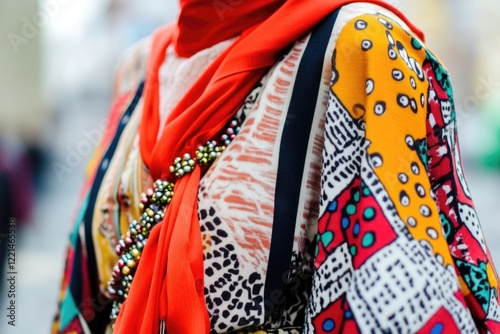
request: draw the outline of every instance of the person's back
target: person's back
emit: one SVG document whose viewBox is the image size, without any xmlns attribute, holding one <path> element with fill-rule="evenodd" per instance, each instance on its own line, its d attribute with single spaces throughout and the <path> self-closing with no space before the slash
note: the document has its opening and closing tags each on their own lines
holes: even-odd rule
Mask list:
<svg viewBox="0 0 500 334">
<path fill-rule="evenodd" d="M 336 8 L 340 1 L 313 4 L 300 0 L 291 0 L 278 9 L 277 2 L 216 3 L 212 9 L 222 15 L 213 31 L 226 30 L 227 38 L 211 37 L 210 30 L 203 30 L 205 40 L 184 46 L 183 21 L 190 29 L 198 17 L 182 16 L 182 8 L 191 4 L 188 0 L 182 3 L 177 33 L 172 27 L 161 30 L 152 37 L 148 68 L 144 83 L 138 82 L 127 92 L 119 90 L 101 159 L 71 236 L 59 314 L 53 332 L 98 333 L 113 329 L 116 333 L 340 333 L 437 333 L 496 332 L 499 325 L 497 279 L 461 169 L 456 134 L 453 95 L 447 71 L 423 43 L 421 34 L 393 10 L 379 4 L 355 3 Z M 223 15 L 244 19 L 260 9 L 257 29 L 243 30 L 242 38 L 231 34 Z M 296 38 L 287 29 L 303 9 L 304 20 L 318 21 Z M 257 35 L 278 17 L 282 23 L 273 36 Z M 305 16 L 316 9 L 326 14 L 313 18 Z M 259 44 L 257 36 L 271 42 Z"/>
</svg>

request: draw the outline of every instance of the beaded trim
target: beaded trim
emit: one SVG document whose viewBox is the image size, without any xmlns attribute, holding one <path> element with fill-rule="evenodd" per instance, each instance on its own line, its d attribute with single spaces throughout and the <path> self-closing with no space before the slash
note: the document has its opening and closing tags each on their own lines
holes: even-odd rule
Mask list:
<svg viewBox="0 0 500 334">
<path fill-rule="evenodd" d="M 129 230 L 120 239 L 116 247 L 116 254 L 120 257 L 113 269 L 112 277 L 108 283 L 108 292 L 113 301 L 110 319 L 115 322 L 123 303 L 126 299 L 144 248 L 152 228 L 163 220 L 165 211 L 174 196 L 174 189 L 175 183 L 160 179 L 155 181 L 153 189 L 149 189 L 141 195 L 140 207 L 142 214 L 139 221 L 133 220 L 129 226 Z M 175 159 L 169 170 L 175 180 L 193 171 L 197 162 L 202 167 L 211 164 L 218 158 L 240 131 L 240 126 L 237 120 L 233 119 L 218 140 L 212 140 L 197 148 L 194 159 L 187 153 Z"/>
</svg>

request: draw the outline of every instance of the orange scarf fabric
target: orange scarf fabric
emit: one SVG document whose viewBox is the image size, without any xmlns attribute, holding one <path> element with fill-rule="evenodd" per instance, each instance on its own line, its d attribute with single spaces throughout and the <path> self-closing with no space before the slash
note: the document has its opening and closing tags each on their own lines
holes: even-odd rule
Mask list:
<svg viewBox="0 0 500 334">
<path fill-rule="evenodd" d="M 227 2 L 214 2 L 202 0 L 181 0 L 181 11 L 177 25 L 172 25 L 159 30 L 154 36 L 146 80 L 143 116 L 140 129 L 140 147 L 143 160 L 150 169 L 153 179 L 171 179 L 169 168 L 175 158 L 187 153 L 193 156 L 197 147 L 216 136 L 235 113 L 251 90 L 291 44 L 308 32 L 326 16 L 341 6 L 357 1 L 349 0 L 325 0 L 319 3 L 311 0 L 289 0 L 284 3 L 274 0 L 234 0 Z M 210 333 L 210 324 L 204 298 L 204 271 L 201 235 L 197 211 L 197 192 L 202 171 L 198 165 L 192 173 L 186 175 L 176 182 L 173 199 L 166 212 L 163 222 L 153 228 L 141 258 L 129 295 L 121 310 L 115 326 L 115 333 L 130 333 L 155 334 L 159 332 L 161 319 L 165 321 L 167 333 Z M 234 43 L 214 61 L 185 95 L 167 118 L 163 132 L 157 142 L 159 124 L 159 90 L 158 71 L 164 60 L 166 48 L 172 43 L 180 56 L 188 57 L 205 48 L 224 40 L 239 35 Z M 423 39 L 422 35 L 400 12 L 383 1 L 366 1 L 388 8 L 405 20 L 412 30 Z"/>
</svg>

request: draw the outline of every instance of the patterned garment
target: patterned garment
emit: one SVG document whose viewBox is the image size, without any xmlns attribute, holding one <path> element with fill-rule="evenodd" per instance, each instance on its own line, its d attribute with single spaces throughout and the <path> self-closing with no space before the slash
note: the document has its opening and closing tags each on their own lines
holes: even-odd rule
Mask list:
<svg viewBox="0 0 500 334">
<path fill-rule="evenodd" d="M 378 6 L 361 3 L 343 6 L 327 31 L 324 49 L 318 50 L 315 32 L 296 42 L 246 99 L 237 114 L 242 124 L 240 133 L 201 179 L 198 196 L 199 214 L 204 249 L 205 297 L 213 333 L 295 334 L 300 333 L 493 333 L 500 330 L 498 282 L 463 175 L 456 136 L 453 96 L 448 75 L 440 63 L 394 14 Z M 128 89 L 116 88 L 121 95 L 115 136 L 106 149 L 71 236 L 58 320 L 53 333 L 103 333 L 108 324 L 110 302 L 105 289 L 116 258 L 112 250 L 132 219 L 138 219 L 137 197 L 151 182 L 137 148 L 141 89 L 125 94 Z M 173 73 L 163 68 L 170 89 L 182 90 L 190 84 L 184 80 L 178 87 Z M 169 53 L 165 64 L 194 66 L 191 58 L 167 59 L 176 55 Z M 231 43 L 227 43 L 215 53 L 194 59 L 205 65 Z M 168 113 L 174 104 L 163 101 L 164 113 Z"/>
<path fill-rule="evenodd" d="M 115 248 L 119 235 L 120 225 L 128 224 L 129 217 L 138 215 L 138 199 L 143 189 L 151 183 L 149 174 L 138 161 L 137 128 L 141 113 L 143 85 L 140 81 L 145 70 L 144 61 L 147 56 L 148 40 L 136 44 L 135 50 L 128 51 L 134 56 L 128 55 L 119 62 L 115 91 L 116 97 L 110 112 L 107 129 L 103 141 L 90 165 L 95 165 L 95 175 L 90 177 L 82 194 L 82 203 L 76 214 L 76 218 L 69 240 L 58 310 L 52 329 L 52 333 L 102 333 L 107 325 L 111 304 L 105 290 L 106 286 L 101 283 L 108 278 L 117 256 L 110 257 L 110 248 Z"/>
<path fill-rule="evenodd" d="M 499 328 L 498 279 L 486 246 L 464 177 L 459 155 L 456 136 L 454 102 L 449 75 L 433 54 L 425 48 L 417 38 L 404 30 L 393 20 L 381 15 L 364 15 L 351 20 L 341 32 L 333 58 L 333 70 L 326 125 L 321 201 L 312 292 L 307 311 L 305 332 L 334 333 L 452 333 L 499 332 Z"/>
</svg>

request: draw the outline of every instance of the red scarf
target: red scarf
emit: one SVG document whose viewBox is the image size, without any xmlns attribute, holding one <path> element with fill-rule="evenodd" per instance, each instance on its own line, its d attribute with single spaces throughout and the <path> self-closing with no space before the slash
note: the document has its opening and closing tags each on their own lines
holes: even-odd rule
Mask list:
<svg viewBox="0 0 500 334">
<path fill-rule="evenodd" d="M 181 0 L 181 11 L 177 24 L 161 29 L 154 36 L 146 81 L 143 114 L 140 130 L 140 147 L 143 160 L 150 169 L 153 179 L 171 179 L 169 168 L 175 158 L 187 153 L 193 156 L 197 147 L 216 136 L 235 113 L 251 90 L 288 47 L 336 9 L 355 0 L 288 0 L 284 3 L 280 0 Z M 166 320 L 166 333 L 175 334 L 209 333 L 210 325 L 204 299 L 204 271 L 201 235 L 197 213 L 197 195 L 201 172 L 200 167 L 196 167 L 193 172 L 179 179 L 175 186 L 175 194 L 162 223 L 153 228 L 144 251 L 127 300 L 121 310 L 115 326 L 115 333 L 131 333 L 158 334 L 160 320 Z M 188 57 L 201 50 L 219 42 L 240 35 L 224 53 L 220 55 L 200 77 L 169 115 L 161 137 L 157 142 L 159 124 L 159 90 L 158 71 L 164 59 L 167 46 L 173 43 L 179 56 Z M 368 1 L 388 8 L 404 20 L 421 39 L 423 35 L 396 9 L 381 1 Z"/>
</svg>

